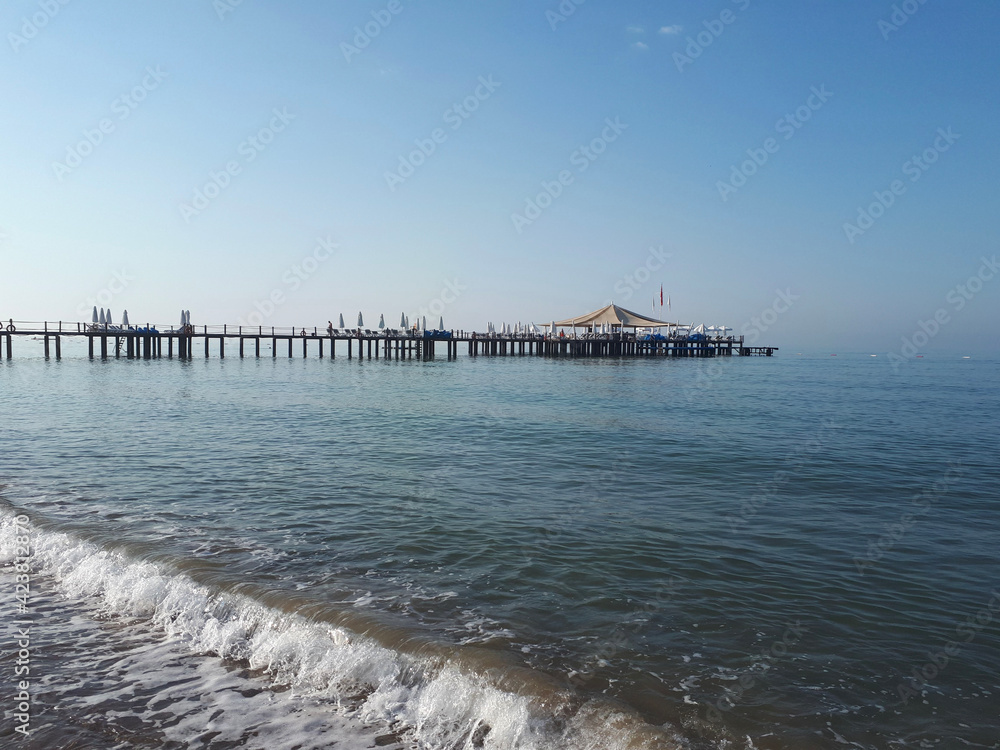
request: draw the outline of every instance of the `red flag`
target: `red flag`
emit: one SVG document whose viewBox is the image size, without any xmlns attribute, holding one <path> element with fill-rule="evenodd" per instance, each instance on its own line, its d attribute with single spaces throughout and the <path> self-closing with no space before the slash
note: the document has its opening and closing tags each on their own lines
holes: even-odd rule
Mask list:
<svg viewBox="0 0 1000 750">
<path fill-rule="evenodd" d="M 660 296 L 660 304 L 662 308 L 663 302 L 663 288 L 661 283 Z"/>
</svg>

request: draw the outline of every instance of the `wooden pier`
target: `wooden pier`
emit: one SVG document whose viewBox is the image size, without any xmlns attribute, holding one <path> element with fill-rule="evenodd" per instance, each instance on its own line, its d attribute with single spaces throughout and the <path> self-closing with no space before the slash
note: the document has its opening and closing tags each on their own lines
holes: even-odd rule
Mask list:
<svg viewBox="0 0 1000 750">
<path fill-rule="evenodd" d="M 190 359 L 203 351 L 204 357 L 229 355 L 261 357 L 261 340 L 270 342 L 272 359 L 287 349 L 287 358 L 315 356 L 335 358 L 338 353 L 349 358 L 434 360 L 442 343 L 448 360 L 457 358 L 460 350 L 470 357 L 489 356 L 526 356 L 576 358 L 714 357 L 721 356 L 772 356 L 778 347 L 745 346 L 743 337 L 656 337 L 633 333 L 587 334 L 554 337 L 540 334 L 503 334 L 460 331 L 426 332 L 413 330 L 319 329 L 231 326 L 192 326 L 162 331 L 149 326 L 123 328 L 98 324 L 70 323 L 27 323 L 12 321 L 0 329 L 0 357 L 12 358 L 14 337 L 42 338 L 45 358 L 62 359 L 62 338 L 84 338 L 90 359 L 152 359 L 169 358 Z"/>
</svg>

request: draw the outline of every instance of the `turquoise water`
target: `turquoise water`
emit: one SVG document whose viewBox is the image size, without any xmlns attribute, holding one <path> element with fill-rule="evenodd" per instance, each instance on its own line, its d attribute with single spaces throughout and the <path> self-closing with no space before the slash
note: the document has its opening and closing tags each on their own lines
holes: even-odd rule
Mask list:
<svg viewBox="0 0 1000 750">
<path fill-rule="evenodd" d="M 242 747 L 611 748 L 1000 747 L 1000 547 L 998 443 L 1000 362 L 926 356 L 894 370 L 884 357 L 781 354 L 772 358 L 665 361 L 461 357 L 455 362 L 289 359 L 116 361 L 16 359 L 0 363 L 0 562 L 0 584 L 14 597 L 15 515 L 26 514 L 32 540 L 33 706 L 29 747 Z M 13 652 L 5 645 L 0 684 L 13 688 Z M 0 737 L 14 737 L 9 718 Z"/>
</svg>

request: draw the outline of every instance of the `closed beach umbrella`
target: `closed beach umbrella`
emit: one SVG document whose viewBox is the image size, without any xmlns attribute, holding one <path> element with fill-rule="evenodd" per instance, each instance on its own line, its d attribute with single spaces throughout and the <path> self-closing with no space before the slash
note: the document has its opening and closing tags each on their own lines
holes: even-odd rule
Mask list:
<svg viewBox="0 0 1000 750">
<path fill-rule="evenodd" d="M 405 313 L 401 313 L 400 328 L 406 329 L 406 322 Z"/>
<path fill-rule="evenodd" d="M 384 315 L 380 314 L 379 325 L 378 323 L 378 328 L 381 329 L 385 328 Z"/>
<path fill-rule="evenodd" d="M 92 322 L 95 323 L 95 324 L 99 322 L 98 309 L 95 305 L 93 308 Z"/>
<path fill-rule="evenodd" d="M 357 323 L 358 327 L 363 327 L 363 319 L 361 311 L 359 311 L 358 319 Z"/>
<path fill-rule="evenodd" d="M 98 321 L 100 325 L 105 325 L 105 317 L 104 310 L 105 309 L 101 308 L 99 313 L 99 317 Z"/>
<path fill-rule="evenodd" d="M 342 312 L 339 316 L 339 326 L 340 330 L 345 328 L 344 318 Z"/>
<path fill-rule="evenodd" d="M 108 309 L 105 314 L 105 321 L 109 326 L 113 324 L 113 320 L 112 313 L 110 309 Z"/>
<path fill-rule="evenodd" d="M 127 310 L 123 310 L 122 325 L 123 327 L 127 327 L 129 324 Z"/>
<path fill-rule="evenodd" d="M 443 320 L 443 316 L 439 316 L 439 330 L 444 330 Z"/>
<path fill-rule="evenodd" d="M 553 337 L 556 335 L 556 329 L 554 321 L 552 321 L 551 324 L 550 332 Z"/>
<path fill-rule="evenodd" d="M 181 311 L 180 326 L 183 327 L 187 325 L 187 321 L 186 314 L 184 310 Z"/>
<path fill-rule="evenodd" d="M 190 326 L 191 324 L 191 315 L 190 310 L 186 310 L 185 313 L 185 324 Z"/>
<path fill-rule="evenodd" d="M 423 316 L 422 319 L 422 330 L 426 331 L 427 330 L 426 317 L 427 316 Z"/>
</svg>

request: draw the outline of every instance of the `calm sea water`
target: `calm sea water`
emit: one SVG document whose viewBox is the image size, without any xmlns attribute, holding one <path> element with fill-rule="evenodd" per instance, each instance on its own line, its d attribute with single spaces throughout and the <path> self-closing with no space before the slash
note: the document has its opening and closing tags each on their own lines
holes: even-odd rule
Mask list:
<svg viewBox="0 0 1000 750">
<path fill-rule="evenodd" d="M 0 581 L 4 635 L 0 663 L 4 746 L 35 748 L 363 748 L 1000 748 L 1000 435 L 1000 361 L 926 356 L 894 371 L 884 357 L 781 354 L 777 357 L 707 361 L 586 361 L 492 358 L 402 362 L 295 359 L 112 361 L 16 359 L 0 363 Z M 16 733 L 17 631 L 30 621 L 30 735 Z M 15 598 L 16 515 L 28 517 L 31 593 L 23 614 Z"/>
</svg>

